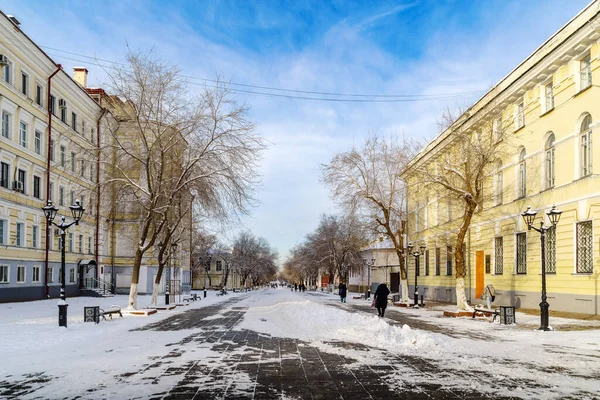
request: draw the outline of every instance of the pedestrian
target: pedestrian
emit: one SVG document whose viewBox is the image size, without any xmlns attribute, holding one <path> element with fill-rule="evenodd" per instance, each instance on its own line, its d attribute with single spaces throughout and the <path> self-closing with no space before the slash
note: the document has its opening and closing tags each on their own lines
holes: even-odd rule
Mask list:
<svg viewBox="0 0 600 400">
<path fill-rule="evenodd" d="M 305 292 L 306 287 L 304 283 L 302 283 L 301 287 L 301 291 L 304 292 Z"/>
<path fill-rule="evenodd" d="M 390 291 L 385 283 L 381 283 L 377 288 L 374 297 L 374 301 L 380 317 L 384 317 L 385 310 L 387 306 L 388 300 L 388 296 Z"/>
<path fill-rule="evenodd" d="M 298 287 L 298 284 L 296 283 L 294 283 L 294 291 L 297 291 Z"/>
<path fill-rule="evenodd" d="M 346 286 L 342 281 L 339 286 L 339 295 L 342 303 L 346 303 L 347 288 Z"/>
<path fill-rule="evenodd" d="M 488 284 L 485 289 L 483 295 L 486 301 L 488 310 L 489 309 L 491 309 L 491 303 L 496 300 L 495 299 L 495 289 L 492 284 Z"/>
</svg>

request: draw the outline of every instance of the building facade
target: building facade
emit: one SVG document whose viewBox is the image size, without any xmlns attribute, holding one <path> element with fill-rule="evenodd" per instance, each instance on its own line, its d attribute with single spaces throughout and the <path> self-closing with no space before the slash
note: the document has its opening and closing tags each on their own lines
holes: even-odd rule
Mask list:
<svg viewBox="0 0 600 400">
<path fill-rule="evenodd" d="M 57 219 L 64 214 L 71 221 L 69 208 L 78 198 L 86 210 L 80 224 L 69 229 L 66 238 L 66 266 L 65 275 L 67 295 L 75 295 L 86 279 L 98 277 L 95 261 L 97 229 L 95 208 L 96 198 L 97 139 L 101 108 L 68 74 L 23 33 L 17 19 L 0 12 L 0 104 L 1 124 L 0 147 L 0 301 L 22 301 L 58 296 L 60 287 L 60 234 L 55 228 L 48 229 L 42 209 L 48 198 L 59 208 Z"/>
<path fill-rule="evenodd" d="M 537 211 L 536 228 L 542 220 L 549 227 L 545 214 L 553 204 L 563 211 L 560 223 L 547 233 L 545 253 L 548 297 L 550 309 L 598 315 L 600 296 L 599 278 L 600 256 L 600 148 L 598 137 L 600 129 L 600 1 L 594 1 L 583 10 L 512 71 L 415 157 L 403 175 L 408 184 L 409 235 L 413 241 L 423 241 L 427 247 L 426 255 L 421 259 L 419 284 L 427 299 L 456 301 L 454 247 L 464 205 L 441 191 L 425 190 L 418 183 L 424 168 L 435 168 L 448 157 L 459 135 L 477 135 L 489 128 L 506 142 L 499 144 L 498 158 L 494 160 L 483 189 L 487 194 L 475 213 L 465 239 L 467 299 L 476 304 L 486 284 L 493 284 L 496 289 L 496 303 L 533 309 L 539 307 L 541 286 L 541 256 L 540 233 L 528 229 L 521 216 L 528 206 Z M 409 274 L 415 273 L 414 261 L 411 256 Z"/>
</svg>

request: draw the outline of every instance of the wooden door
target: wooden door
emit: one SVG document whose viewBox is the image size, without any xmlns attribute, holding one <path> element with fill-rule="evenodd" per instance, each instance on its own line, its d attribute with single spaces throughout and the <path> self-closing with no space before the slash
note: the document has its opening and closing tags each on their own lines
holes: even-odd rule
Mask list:
<svg viewBox="0 0 600 400">
<path fill-rule="evenodd" d="M 398 273 L 391 273 L 390 276 L 390 290 L 392 293 L 396 293 L 399 292 L 400 274 Z"/>
<path fill-rule="evenodd" d="M 484 289 L 484 251 L 480 250 L 476 252 L 476 280 L 475 295 L 476 299 L 480 299 Z"/>
</svg>

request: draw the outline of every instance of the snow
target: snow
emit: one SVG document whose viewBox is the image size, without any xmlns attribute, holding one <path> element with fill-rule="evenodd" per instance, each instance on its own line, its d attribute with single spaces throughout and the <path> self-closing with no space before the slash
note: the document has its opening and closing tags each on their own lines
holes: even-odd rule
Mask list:
<svg viewBox="0 0 600 400">
<path fill-rule="evenodd" d="M 483 372 L 490 381 L 511 383 L 507 387 L 492 394 L 532 399 L 560 399 L 582 390 L 592 393 L 600 392 L 600 383 L 592 377 L 600 376 L 600 321 L 586 321 L 550 317 L 555 332 L 538 332 L 539 316 L 517 312 L 515 326 L 505 326 L 482 319 L 441 317 L 443 310 L 457 308 L 453 305 L 415 310 L 389 306 L 385 316 L 405 317 L 406 323 L 397 324 L 387 318 L 378 318 L 375 312 L 357 312 L 353 306 L 370 304 L 365 300 L 347 298 L 349 304 L 340 304 L 337 295 L 291 292 L 286 289 L 269 289 L 251 293 L 221 310 L 221 314 L 207 318 L 217 320 L 234 307 L 248 307 L 241 321 L 233 329 L 238 331 L 251 330 L 266 335 L 298 339 L 325 352 L 340 354 L 355 361 L 355 365 L 376 364 L 394 357 L 411 356 L 421 357 L 437 367 L 437 374 L 424 374 L 414 369 L 404 368 L 390 374 L 388 380 L 392 386 L 407 381 L 438 384 L 450 388 L 468 385 L 486 394 L 490 386 L 474 372 Z M 163 374 L 157 385 L 147 385 L 156 372 L 147 367 L 156 357 L 165 357 L 173 348 L 169 346 L 190 335 L 190 330 L 168 331 L 132 330 L 175 314 L 233 299 L 242 295 L 234 293 L 219 297 L 209 291 L 209 297 L 187 306 L 149 316 L 126 315 L 96 324 L 83 322 L 83 306 L 98 306 L 106 310 L 116 304 L 125 309 L 129 301 L 126 295 L 109 298 L 68 298 L 68 329 L 59 328 L 56 300 L 0 304 L 0 380 L 13 381 L 28 374 L 47 372 L 53 377 L 43 388 L 31 394 L 31 398 L 76 397 L 97 386 L 103 389 L 83 398 L 115 398 L 144 397 L 173 385 L 180 377 Z M 173 366 L 199 360 L 212 368 L 224 367 L 223 355 L 209 343 L 190 343 L 187 351 L 172 360 Z M 143 370 L 128 385 L 112 386 L 113 377 L 133 370 Z M 240 373 L 235 388 L 253 387 L 247 375 Z M 138 308 L 149 305 L 152 296 L 139 296 Z M 337 346 L 336 341 L 363 345 L 358 347 Z M 249 348 L 242 347 L 235 350 L 241 357 Z M 207 378 L 204 385 L 220 384 Z M 424 330 L 425 325 L 439 329 Z"/>
</svg>

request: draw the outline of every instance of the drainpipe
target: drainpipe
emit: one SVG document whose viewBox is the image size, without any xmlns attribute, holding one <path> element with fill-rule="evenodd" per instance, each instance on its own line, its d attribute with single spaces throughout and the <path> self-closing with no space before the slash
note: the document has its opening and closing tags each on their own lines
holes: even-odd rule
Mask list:
<svg viewBox="0 0 600 400">
<path fill-rule="evenodd" d="M 99 117 L 96 122 L 97 153 L 97 157 L 96 178 L 96 202 L 95 206 L 96 210 L 95 217 L 95 244 L 94 244 L 96 268 L 96 281 L 99 277 L 99 259 L 98 254 L 100 220 L 100 162 L 101 158 L 100 145 L 101 144 L 100 137 L 100 125 L 101 120 L 108 110 L 104 107 Z"/>
<path fill-rule="evenodd" d="M 46 186 L 46 199 L 49 200 L 50 198 L 50 157 L 52 134 L 52 124 L 51 95 L 51 80 L 62 68 L 61 64 L 57 64 L 57 69 L 47 78 L 47 96 L 48 118 L 48 133 L 47 156 Z M 46 293 L 46 298 L 50 298 L 50 293 L 48 281 L 48 277 L 49 249 L 50 231 L 51 227 L 46 220 L 46 235 L 45 258 L 45 271 L 44 278 Z"/>
</svg>

